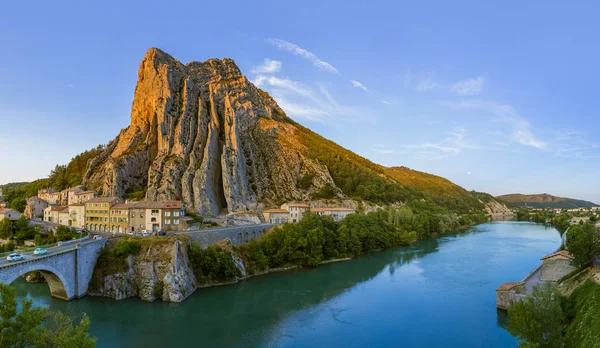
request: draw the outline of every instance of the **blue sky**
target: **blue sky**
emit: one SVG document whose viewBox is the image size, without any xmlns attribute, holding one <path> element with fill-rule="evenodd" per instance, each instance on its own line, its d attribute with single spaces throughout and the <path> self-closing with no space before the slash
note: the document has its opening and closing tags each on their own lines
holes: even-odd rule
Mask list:
<svg viewBox="0 0 600 348">
<path fill-rule="evenodd" d="M 32 1 L 1 4 L 0 19 L 0 146 L 3 150 L 0 183 L 44 178 L 56 163 L 67 163 L 72 156 L 114 138 L 128 123 L 139 63 L 148 47 L 159 47 L 183 62 L 219 57 L 232 57 L 249 78 L 274 96 L 289 116 L 326 137 L 378 163 L 389 166 L 402 165 L 443 176 L 466 188 L 493 193 L 549 193 L 600 202 L 600 186 L 597 180 L 600 153 L 598 81 L 600 77 L 600 49 L 596 40 L 600 25 L 596 18 L 600 8 L 592 2 L 528 2 L 434 1 L 406 2 L 378 1 L 226 2 L 114 2 L 53 2 Z"/>
</svg>

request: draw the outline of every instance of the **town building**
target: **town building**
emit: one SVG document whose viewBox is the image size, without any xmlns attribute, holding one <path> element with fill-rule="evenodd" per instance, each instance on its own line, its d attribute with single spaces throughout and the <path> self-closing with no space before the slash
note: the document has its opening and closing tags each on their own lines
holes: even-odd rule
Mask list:
<svg viewBox="0 0 600 348">
<path fill-rule="evenodd" d="M 0 185 L 0 202 L 4 202 L 3 189 L 2 185 L 1 187 Z"/>
<path fill-rule="evenodd" d="M 38 190 L 38 195 L 37 193 L 38 198 L 45 201 L 50 205 L 56 205 L 61 204 L 61 193 L 56 190 L 57 189 L 51 188 L 46 188 L 44 189 Z"/>
<path fill-rule="evenodd" d="M 110 230 L 113 234 L 118 233 L 125 233 L 130 230 L 129 220 L 130 222 L 129 213 L 130 209 L 135 206 L 135 203 L 119 203 L 112 206 L 110 210 Z"/>
<path fill-rule="evenodd" d="M 7 208 L 0 208 L 0 220 L 7 218 L 12 221 L 15 221 L 19 219 L 21 215 L 19 212 L 13 209 Z"/>
<path fill-rule="evenodd" d="M 47 222 L 58 224 L 59 222 L 59 211 L 64 207 L 57 205 L 49 205 L 48 207 L 44 209 L 44 216 L 43 220 Z"/>
<path fill-rule="evenodd" d="M 561 250 L 554 253 L 548 255 L 540 259 L 543 261 L 541 272 L 540 275 L 540 280 L 545 281 L 557 281 L 563 277 L 570 273 L 577 268 L 571 265 L 572 256 L 567 250 Z"/>
<path fill-rule="evenodd" d="M 318 215 L 325 216 L 329 216 L 333 218 L 334 220 L 339 221 L 346 217 L 346 216 L 350 214 L 355 213 L 355 209 L 346 208 L 330 207 L 327 207 L 323 208 L 311 208 L 310 211 Z"/>
<path fill-rule="evenodd" d="M 61 192 L 61 204 L 64 205 L 68 205 L 79 202 L 77 202 L 75 194 L 79 192 L 82 192 L 83 190 L 81 185 L 73 187 L 69 188 L 68 188 L 62 191 Z"/>
<path fill-rule="evenodd" d="M 80 229 L 85 229 L 85 204 L 81 203 L 75 203 L 68 206 L 69 212 L 69 226 Z"/>
<path fill-rule="evenodd" d="M 114 197 L 97 197 L 91 199 L 84 203 L 85 205 L 85 217 L 86 229 L 97 232 L 106 232 L 110 231 L 110 223 L 109 219 L 110 215 L 110 208 L 120 201 Z"/>
<path fill-rule="evenodd" d="M 85 203 L 90 200 L 90 199 L 95 198 L 95 191 L 79 191 L 81 192 L 76 192 L 74 193 L 75 201 L 74 203 L 80 203 L 78 204 Z"/>
<path fill-rule="evenodd" d="M 185 214 L 183 202 L 179 201 L 174 201 L 156 202 L 142 201 L 135 204 L 135 211 L 138 211 L 143 208 L 144 210 L 144 229 L 148 231 L 155 232 L 162 230 L 171 231 L 183 230 L 185 227 L 183 222 L 188 220 L 183 219 Z"/>
<path fill-rule="evenodd" d="M 263 216 L 266 223 L 272 224 L 276 224 L 287 223 L 289 219 L 290 215 L 288 211 L 283 209 L 268 209 L 263 212 Z"/>
<path fill-rule="evenodd" d="M 67 206 L 60 206 L 60 210 L 59 208 L 57 212 L 58 214 L 58 222 L 56 222 L 60 225 L 66 226 L 70 226 L 70 214 L 69 207 Z"/>
<path fill-rule="evenodd" d="M 26 199 L 26 204 L 24 214 L 27 218 L 32 219 L 43 218 L 44 214 L 44 210 L 50 205 L 45 201 L 36 196 L 33 196 Z"/>
<path fill-rule="evenodd" d="M 129 225 L 128 230 L 132 232 L 140 232 L 146 230 L 145 219 L 145 213 L 146 209 L 140 205 L 138 208 L 137 204 L 129 208 L 130 217 L 129 220 Z"/>
<path fill-rule="evenodd" d="M 286 210 L 289 212 L 289 222 L 298 222 L 303 219 L 302 218 L 305 212 L 308 212 L 310 207 L 308 204 L 300 203 L 286 203 L 281 206 L 281 209 Z"/>
</svg>

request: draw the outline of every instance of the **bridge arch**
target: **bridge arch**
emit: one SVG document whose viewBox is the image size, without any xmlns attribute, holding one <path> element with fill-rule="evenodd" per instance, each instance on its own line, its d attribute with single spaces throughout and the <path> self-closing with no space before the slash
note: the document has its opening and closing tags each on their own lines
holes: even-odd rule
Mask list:
<svg viewBox="0 0 600 348">
<path fill-rule="evenodd" d="M 6 284 L 11 284 L 18 278 L 30 272 L 39 271 L 45 279 L 49 287 L 52 296 L 65 300 L 69 300 L 75 297 L 75 292 L 71 285 L 72 285 L 59 270 L 50 265 L 35 263 L 31 263 L 20 266 L 16 272 L 7 272 L 8 274 L 6 279 L 0 279 Z"/>
</svg>

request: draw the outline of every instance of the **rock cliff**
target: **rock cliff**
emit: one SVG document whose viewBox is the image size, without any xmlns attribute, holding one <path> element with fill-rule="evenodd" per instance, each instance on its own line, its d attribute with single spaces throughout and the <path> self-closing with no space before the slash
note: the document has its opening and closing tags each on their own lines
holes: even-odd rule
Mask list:
<svg viewBox="0 0 600 348">
<path fill-rule="evenodd" d="M 84 178 L 85 185 L 106 195 L 124 196 L 131 187 L 145 187 L 147 200 L 183 200 L 188 208 L 203 214 L 217 215 L 225 211 L 232 212 L 257 209 L 259 202 L 273 200 L 307 200 L 309 193 L 333 182 L 327 168 L 315 160 L 306 157 L 304 147 L 294 135 L 296 128 L 294 122 L 287 117 L 270 96 L 250 83 L 231 59 L 211 59 L 204 62 L 192 62 L 185 65 L 158 49 L 154 48 L 147 52 L 139 68 L 137 85 L 132 106 L 131 123 L 110 143 L 102 154 L 91 160 Z M 304 190 L 298 187 L 299 179 L 305 175 L 314 176 L 311 187 Z"/>
<path fill-rule="evenodd" d="M 115 270 L 116 264 L 120 261 L 101 256 L 94 270 L 90 287 L 89 294 L 95 296 L 102 296 L 117 299 L 123 299 L 136 296 L 146 301 L 152 301 L 159 299 L 169 302 L 181 302 L 196 290 L 197 282 L 188 258 L 186 242 L 171 239 L 163 241 L 145 241 L 138 253 L 126 257 L 125 266 Z M 107 253 L 114 252 L 117 247 L 114 240 L 107 243 Z"/>
</svg>

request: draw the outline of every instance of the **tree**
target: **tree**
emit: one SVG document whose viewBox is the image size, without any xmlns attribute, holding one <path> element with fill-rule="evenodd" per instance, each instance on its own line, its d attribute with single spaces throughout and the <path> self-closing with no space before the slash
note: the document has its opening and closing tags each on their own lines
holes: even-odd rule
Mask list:
<svg viewBox="0 0 600 348">
<path fill-rule="evenodd" d="M 562 297 L 557 287 L 554 283 L 547 282 L 534 286 L 532 292 L 521 301 L 516 303 L 508 309 L 508 331 L 514 336 L 518 337 L 520 341 L 520 347 L 531 347 L 546 348 L 563 347 L 563 338 L 562 334 L 565 326 L 565 316 L 562 307 Z"/>
<path fill-rule="evenodd" d="M 89 337 L 88 331 L 91 321 L 84 315 L 79 325 L 74 326 L 70 318 L 62 313 L 58 312 L 52 312 L 47 309 L 39 307 L 35 308 L 31 300 L 21 300 L 21 310 L 17 311 L 16 290 L 9 285 L 0 283 L 0 347 L 77 347 L 90 348 L 96 346 L 96 338 Z"/>
<path fill-rule="evenodd" d="M 12 235 L 12 223 L 10 219 L 9 218 L 5 218 L 0 221 L 0 237 L 5 238 L 10 238 Z"/>
<path fill-rule="evenodd" d="M 27 204 L 26 199 L 23 197 L 19 197 L 9 202 L 11 203 L 7 206 L 10 208 L 18 211 L 21 213 L 23 213 Z"/>
<path fill-rule="evenodd" d="M 573 256 L 572 263 L 575 267 L 582 268 L 591 265 L 594 261 L 596 256 L 600 251 L 600 231 L 597 230 L 594 225 L 590 223 L 588 223 L 581 225 L 575 225 L 570 228 L 567 233 L 567 239 L 566 243 L 568 250 L 571 254 Z"/>
</svg>

